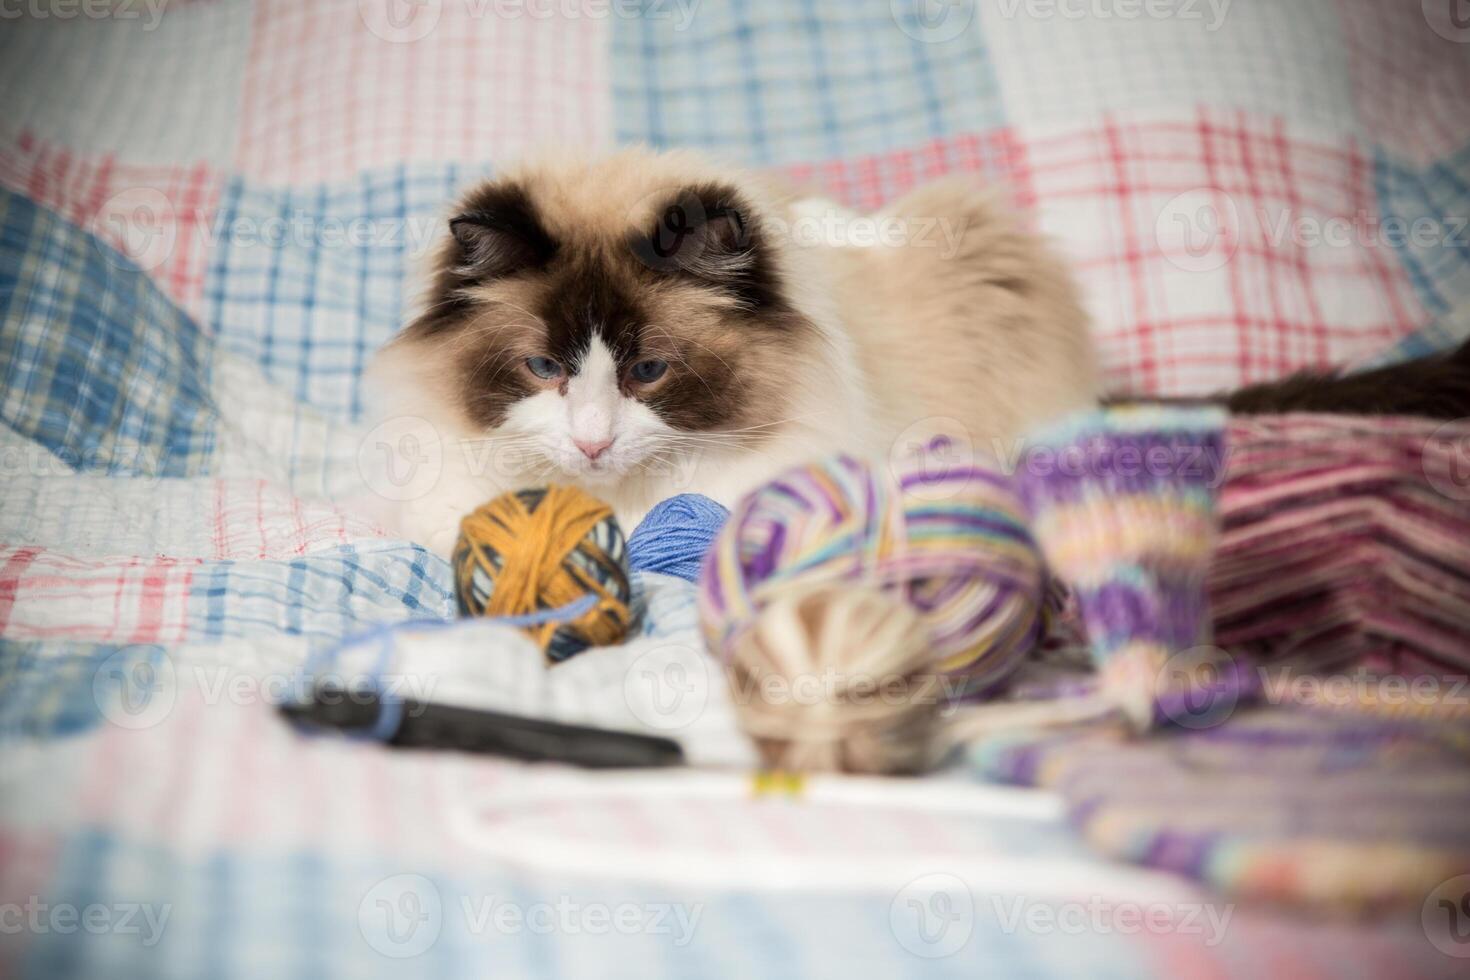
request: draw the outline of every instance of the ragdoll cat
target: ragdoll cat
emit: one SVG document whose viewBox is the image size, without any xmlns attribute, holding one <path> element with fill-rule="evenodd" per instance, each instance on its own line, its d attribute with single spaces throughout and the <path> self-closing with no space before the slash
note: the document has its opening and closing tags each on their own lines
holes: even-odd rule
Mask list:
<svg viewBox="0 0 1470 980">
<path fill-rule="evenodd" d="M 692 155 L 631 150 L 595 161 L 554 162 L 525 167 L 475 188 L 460 201 L 433 269 L 422 312 L 377 356 L 369 374 L 381 415 L 425 419 L 442 443 L 443 470 L 431 490 L 397 504 L 385 523 L 442 554 L 451 551 L 461 516 L 503 491 L 550 482 L 574 483 L 610 503 L 628 530 L 657 502 L 680 492 L 700 492 L 727 504 L 786 468 L 840 451 L 879 459 L 902 449 L 901 436 L 955 429 L 979 448 L 1097 399 L 1098 379 L 1087 319 L 1065 266 L 1044 243 L 1000 214 L 972 182 L 950 179 L 916 190 L 867 222 L 827 202 L 796 199 L 753 176 L 715 167 Z M 826 228 L 825 242 L 799 231 Z"/>
<path fill-rule="evenodd" d="M 442 466 L 423 487 L 371 508 L 383 524 L 445 555 L 453 549 L 461 516 L 503 491 L 550 482 L 574 483 L 610 503 L 628 530 L 657 502 L 680 492 L 700 492 L 728 504 L 784 469 L 840 451 L 873 459 L 898 454 L 941 433 L 1002 454 L 1027 428 L 1098 400 L 1098 378 L 1087 320 L 1065 265 L 1044 242 L 1015 225 L 970 181 L 952 178 L 918 189 L 875 216 L 856 216 L 827 201 L 797 199 L 754 175 L 718 168 L 693 155 L 630 150 L 595 161 L 559 161 L 524 167 L 474 189 L 460 201 L 428 282 L 423 311 L 376 357 L 369 374 L 379 418 L 418 419 L 418 439 L 434 441 Z M 1313 411 L 1470 417 L 1470 350 L 1456 351 L 1360 375 L 1304 374 L 1211 398 L 1240 413 Z"/>
</svg>

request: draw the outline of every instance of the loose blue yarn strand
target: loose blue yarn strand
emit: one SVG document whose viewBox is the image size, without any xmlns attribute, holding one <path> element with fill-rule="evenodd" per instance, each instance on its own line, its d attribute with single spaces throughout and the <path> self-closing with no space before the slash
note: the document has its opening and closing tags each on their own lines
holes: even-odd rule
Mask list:
<svg viewBox="0 0 1470 980">
<path fill-rule="evenodd" d="M 626 541 L 630 569 L 670 575 L 692 583 L 697 581 L 704 559 L 731 513 L 726 508 L 701 494 L 682 494 L 659 503 L 651 510 Z M 393 650 L 392 633 L 401 630 L 430 630 L 451 627 L 456 621 L 434 620 L 380 625 L 344 640 L 334 651 L 314 651 L 302 669 L 308 677 L 318 675 L 345 650 L 376 641 L 379 645 L 375 676 L 381 678 L 391 662 Z M 561 608 L 523 615 L 489 618 L 493 622 L 512 627 L 524 627 L 552 621 L 570 621 L 580 616 L 596 602 L 589 594 Z M 402 719 L 402 702 L 379 684 L 375 684 L 380 695 L 380 713 L 374 728 L 355 737 L 383 741 L 391 739 Z"/>
<path fill-rule="evenodd" d="M 379 699 L 379 713 L 373 726 L 367 731 L 344 733 L 349 739 L 388 742 L 396 733 L 403 717 L 402 700 L 383 686 L 381 680 L 391 664 L 396 650 L 393 635 L 399 631 L 434 631 L 453 627 L 461 620 L 411 620 L 405 622 L 380 624 L 346 639 L 334 649 L 311 652 L 296 677 L 309 680 L 331 666 L 345 650 L 377 642 L 377 657 L 372 673 L 374 679 L 373 688 Z M 538 625 L 549 622 L 571 622 L 596 605 L 596 597 L 589 593 L 561 607 L 525 614 L 496 617 L 482 617 L 478 620 L 518 628 Z M 317 735 L 326 734 L 298 723 L 296 729 L 304 734 Z"/>
<path fill-rule="evenodd" d="M 689 582 L 697 581 L 703 561 L 718 534 L 731 514 L 727 509 L 713 500 L 700 494 L 683 494 L 664 501 L 653 508 L 633 532 L 627 543 L 629 563 L 632 570 L 654 572 L 674 576 Z"/>
</svg>

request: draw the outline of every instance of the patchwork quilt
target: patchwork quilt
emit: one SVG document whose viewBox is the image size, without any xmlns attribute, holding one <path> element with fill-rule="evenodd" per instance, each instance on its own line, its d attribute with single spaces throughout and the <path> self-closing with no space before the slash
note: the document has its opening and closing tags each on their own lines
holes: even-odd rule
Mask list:
<svg viewBox="0 0 1470 980">
<path fill-rule="evenodd" d="M 407 272 L 439 233 L 443 204 L 463 185 L 545 147 L 682 146 L 778 172 L 852 207 L 874 208 L 938 174 L 965 173 L 1001 186 L 1078 268 L 1114 391 L 1177 394 L 1215 390 L 1315 365 L 1388 363 L 1470 337 L 1470 33 L 1462 3 L 1376 0 L 1092 0 L 846 0 L 195 0 L 32 5 L 0 18 L 0 711 L 0 974 L 19 976 L 598 976 L 1181 975 L 1454 975 L 1466 948 L 1415 918 L 1370 924 L 1307 920 L 1231 904 L 1174 878 L 1099 861 L 1072 836 L 1055 795 L 941 779 L 890 787 L 843 779 L 796 788 L 735 775 L 748 760 L 700 675 L 690 586 L 652 574 L 637 583 L 651 614 L 635 643 L 550 685 L 509 657 L 484 682 L 492 697 L 611 725 L 654 717 L 728 770 L 655 777 L 599 776 L 300 736 L 273 712 L 309 659 L 374 626 L 453 616 L 452 576 L 445 562 L 336 503 L 361 477 L 364 455 L 413 449 L 358 425 L 363 364 L 401 322 Z"/>
</svg>

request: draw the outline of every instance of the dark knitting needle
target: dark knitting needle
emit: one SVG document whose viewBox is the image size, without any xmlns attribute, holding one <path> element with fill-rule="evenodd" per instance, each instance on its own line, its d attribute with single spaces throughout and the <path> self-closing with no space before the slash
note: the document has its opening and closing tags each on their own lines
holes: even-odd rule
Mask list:
<svg viewBox="0 0 1470 980">
<path fill-rule="evenodd" d="M 443 749 L 495 755 L 525 761 L 557 762 L 589 768 L 631 768 L 664 767 L 684 764 L 681 746 L 670 739 L 408 699 L 396 704 L 386 703 L 374 692 L 319 686 L 311 702 L 282 704 L 281 711 L 303 730 L 327 730 L 376 739 L 400 748 Z M 384 718 L 389 718 L 390 732 L 383 732 Z"/>
</svg>

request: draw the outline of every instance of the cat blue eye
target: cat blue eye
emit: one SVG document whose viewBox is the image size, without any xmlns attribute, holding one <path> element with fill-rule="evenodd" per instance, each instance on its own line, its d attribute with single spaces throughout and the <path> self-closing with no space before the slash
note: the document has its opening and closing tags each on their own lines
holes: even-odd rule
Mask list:
<svg viewBox="0 0 1470 980">
<path fill-rule="evenodd" d="M 630 374 L 635 381 L 646 384 L 656 381 L 665 374 L 668 368 L 667 362 L 655 359 L 649 359 L 638 362 L 632 367 Z"/>
<path fill-rule="evenodd" d="M 547 380 L 553 380 L 562 376 L 563 370 L 560 364 L 548 357 L 535 356 L 527 359 L 526 365 L 530 371 L 538 377 Z"/>
</svg>

